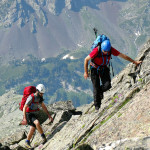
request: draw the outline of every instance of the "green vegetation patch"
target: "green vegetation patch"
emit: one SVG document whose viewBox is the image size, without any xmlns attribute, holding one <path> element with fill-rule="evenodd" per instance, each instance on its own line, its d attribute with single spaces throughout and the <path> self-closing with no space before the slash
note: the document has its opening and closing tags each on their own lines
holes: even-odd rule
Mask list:
<svg viewBox="0 0 150 150">
<path fill-rule="evenodd" d="M 93 99 L 93 95 L 92 94 L 90 95 L 88 91 L 92 91 L 92 84 L 90 80 L 85 80 L 83 76 L 84 72 L 84 58 L 90 53 L 90 49 L 88 54 L 87 49 L 83 47 L 84 48 L 80 48 L 76 51 L 69 53 L 69 51 L 66 51 L 58 56 L 54 58 L 48 58 L 44 61 L 43 62 L 39 59 L 31 55 L 28 55 L 28 58 L 25 59 L 25 61 L 19 60 L 15 60 L 8 63 L 10 64 L 4 65 L 0 65 L 0 95 L 1 95 L 13 88 L 16 89 L 17 93 L 18 94 L 22 95 L 25 87 L 31 85 L 35 86 L 40 83 L 44 84 L 46 88 L 46 93 L 44 94 L 45 102 L 48 103 L 52 103 L 57 101 L 61 101 L 72 100 L 75 107 L 85 104 L 86 104 L 90 103 Z M 61 59 L 67 54 L 71 54 L 69 55 L 76 57 L 73 60 L 69 58 L 65 59 Z M 119 67 L 115 67 L 114 70 L 117 68 Z M 121 66 L 120 69 L 121 71 Z"/>
</svg>

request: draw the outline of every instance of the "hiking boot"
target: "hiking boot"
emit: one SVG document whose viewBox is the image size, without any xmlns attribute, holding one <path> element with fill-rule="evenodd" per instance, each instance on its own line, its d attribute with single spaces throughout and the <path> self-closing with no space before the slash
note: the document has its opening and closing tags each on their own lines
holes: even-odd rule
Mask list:
<svg viewBox="0 0 150 150">
<path fill-rule="evenodd" d="M 32 148 L 29 141 L 25 141 L 25 147 L 31 149 Z"/>
<path fill-rule="evenodd" d="M 47 141 L 46 137 L 44 138 L 42 138 L 42 144 L 44 145 Z"/>
<path fill-rule="evenodd" d="M 101 107 L 95 106 L 95 113 L 99 112 L 99 108 Z"/>
</svg>

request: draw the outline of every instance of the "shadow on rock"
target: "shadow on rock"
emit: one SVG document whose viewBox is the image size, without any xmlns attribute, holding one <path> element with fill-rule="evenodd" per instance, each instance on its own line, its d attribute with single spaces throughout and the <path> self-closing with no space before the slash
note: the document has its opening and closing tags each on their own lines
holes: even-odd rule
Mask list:
<svg viewBox="0 0 150 150">
<path fill-rule="evenodd" d="M 79 146 L 74 150 L 94 150 L 90 145 L 84 144 Z"/>
</svg>

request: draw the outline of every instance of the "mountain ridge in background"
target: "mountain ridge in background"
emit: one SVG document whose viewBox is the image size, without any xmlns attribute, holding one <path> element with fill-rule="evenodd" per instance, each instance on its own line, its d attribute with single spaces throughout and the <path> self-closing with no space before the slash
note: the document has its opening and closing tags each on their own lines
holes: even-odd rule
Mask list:
<svg viewBox="0 0 150 150">
<path fill-rule="evenodd" d="M 0 68 L 0 95 L 1 95 L 13 88 L 18 94 L 22 94 L 25 86 L 33 85 L 36 86 L 39 82 L 44 84 L 47 89 L 45 96 L 47 103 L 55 102 L 61 100 L 73 100 L 73 104 L 76 106 L 92 102 L 92 88 L 90 80 L 85 81 L 83 77 L 84 68 L 83 67 L 84 58 L 89 54 L 91 50 L 90 48 L 95 38 L 93 27 L 97 28 L 99 33 L 105 33 L 110 39 L 113 47 L 133 58 L 135 57 L 140 47 L 146 40 L 149 34 L 149 28 L 148 24 L 149 20 L 149 1 L 115 0 L 107 1 L 109 0 L 95 0 L 97 1 L 89 0 L 81 0 L 77 1 L 73 0 L 36 0 L 38 1 L 30 0 L 2 0 L 0 3 Z M 112 59 L 115 75 L 119 73 L 127 63 L 127 62 L 117 58 L 116 56 Z"/>
<path fill-rule="evenodd" d="M 15 1 L 8 0 L 4 0 L 0 2 L 1 13 L 0 18 L 0 46 L 1 60 L 2 62 L 10 60 L 24 58 L 28 55 L 33 55 L 39 58 L 56 56 L 60 54 L 65 50 L 73 51 L 77 49 L 81 46 L 89 49 L 95 37 L 92 30 L 93 27 L 97 27 L 100 33 L 106 34 L 110 37 L 112 44 L 114 44 L 117 49 L 121 49 L 121 51 L 135 56 L 134 53 L 136 53 L 138 47 L 142 45 L 147 38 L 147 32 L 149 28 L 147 25 L 149 21 L 148 15 L 150 10 L 141 10 L 144 8 L 146 9 L 149 5 L 149 1 L 147 0 L 142 3 L 141 1 L 121 0 L 115 0 L 111 1 L 105 0 L 104 1 L 98 0 L 94 1 L 90 0 L 87 1 L 83 0 L 78 1 L 72 0 L 61 0 L 63 1 L 55 0 L 52 1 L 48 0 L 13 0 Z M 140 43 L 136 42 L 142 39 Z M 135 8 L 133 11 L 131 6 Z M 134 35 L 136 31 L 137 35 Z M 144 25 L 145 20 L 146 24 Z M 130 19 L 135 18 L 132 20 Z"/>
</svg>

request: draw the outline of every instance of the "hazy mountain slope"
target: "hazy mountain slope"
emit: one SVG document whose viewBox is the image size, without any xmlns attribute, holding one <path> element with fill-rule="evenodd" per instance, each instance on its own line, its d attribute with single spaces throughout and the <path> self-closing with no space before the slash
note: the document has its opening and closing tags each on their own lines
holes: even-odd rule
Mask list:
<svg viewBox="0 0 150 150">
<path fill-rule="evenodd" d="M 31 0 L 13 0 L 15 1 L 8 0 L 4 0 L 0 2 L 1 13 L 0 18 L 0 53 L 2 62 L 8 60 L 18 58 L 24 58 L 26 55 L 31 54 L 37 57 L 50 57 L 55 56 L 59 54 L 65 50 L 75 50 L 79 47 L 83 46 L 89 49 L 95 37 L 92 30 L 93 27 L 97 27 L 99 29 L 99 33 L 105 33 L 110 37 L 112 44 L 123 52 L 129 52 L 132 50 L 128 47 L 128 43 L 125 42 L 127 34 L 123 32 L 119 25 L 120 12 L 125 4 L 129 2 L 125 0 L 102 1 L 100 0 L 93 1 L 93 0 L 84 1 L 86 0 L 74 1 L 76 0 L 61 0 L 63 1 L 55 0 L 52 1 L 48 0 L 39 0 L 35 1 Z"/>
<path fill-rule="evenodd" d="M 89 0 L 87 1 L 83 0 L 79 1 L 71 0 L 62 1 L 56 0 L 51 1 L 49 0 L 39 0 L 35 1 L 31 0 L 16 0 L 12 1 L 8 0 L 4 0 L 0 2 L 1 13 L 0 20 L 0 60 L 1 64 L 9 61 L 9 64 L 0 66 L 1 70 L 0 77 L 0 95 L 4 94 L 8 89 L 15 88 L 22 95 L 23 88 L 27 85 L 35 85 L 41 82 L 46 85 L 47 89 L 46 99 L 51 98 L 50 102 L 72 99 L 75 107 L 88 102 L 86 101 L 82 102 L 82 96 L 90 96 L 88 103 L 92 100 L 90 81 L 85 81 L 83 78 L 83 64 L 84 58 L 91 52 L 90 48 L 95 36 L 92 30 L 93 27 L 97 27 L 100 33 L 105 33 L 110 37 L 112 45 L 123 53 L 126 53 L 133 58 L 136 56 L 135 44 L 141 45 L 143 40 L 143 35 L 146 39 L 149 33 L 148 27 L 143 21 L 149 22 L 149 11 L 145 11 L 149 5 L 148 1 L 145 3 L 140 3 L 139 7 L 136 7 L 139 1 L 114 1 L 102 1 L 98 0 L 94 1 Z M 118 58 L 113 58 L 113 65 L 116 75 L 124 66 Z M 135 35 L 134 23 L 136 27 L 140 21 L 144 23 L 140 27 L 141 31 L 143 31 L 141 37 L 139 34 Z M 63 56 L 69 53 L 71 57 L 75 55 L 75 60 L 68 59 L 66 60 L 62 60 Z M 45 62 L 41 62 L 41 60 L 35 57 L 43 58 L 44 57 L 48 58 Z M 133 22 L 133 26 L 128 25 L 128 22 Z M 136 16 L 134 21 L 130 15 Z M 140 15 L 140 10 L 142 10 L 142 18 Z M 134 6 L 135 10 L 134 11 L 130 5 Z M 52 58 L 48 57 L 57 56 L 58 57 Z M 126 32 L 128 30 L 133 32 Z M 23 61 L 25 57 L 28 58 Z"/>
<path fill-rule="evenodd" d="M 130 50 L 131 48 L 132 50 L 131 54 L 133 55 L 140 49 L 142 44 L 148 39 L 149 39 L 150 35 L 150 26 L 149 28 L 150 20 L 150 1 L 148 0 L 135 0 L 137 1 L 128 0 L 128 2 L 127 3 L 123 3 L 125 4 L 120 13 L 119 23 L 121 28 L 122 28 L 127 35 L 126 41 Z M 131 41 L 132 39 L 132 43 Z"/>
<path fill-rule="evenodd" d="M 45 100 L 46 98 L 46 103 L 50 103 L 63 100 L 72 100 L 75 107 L 76 106 L 81 106 L 79 105 L 90 103 L 93 99 L 92 91 L 92 87 L 90 79 L 89 80 L 85 80 L 83 76 L 84 72 L 84 59 L 87 55 L 85 51 L 80 49 L 80 52 L 69 54 L 67 52 L 54 58 L 40 59 L 38 59 L 32 56 L 28 57 L 28 59 L 10 61 L 8 65 L 0 65 L 0 95 L 1 95 L 10 90 L 13 88 L 17 93 L 21 95 L 25 86 L 33 85 L 35 86 L 40 83 L 43 83 L 46 87 L 46 92 L 44 96 Z M 120 72 L 124 64 L 118 58 L 114 57 L 112 60 L 114 73 L 116 74 Z"/>
</svg>

